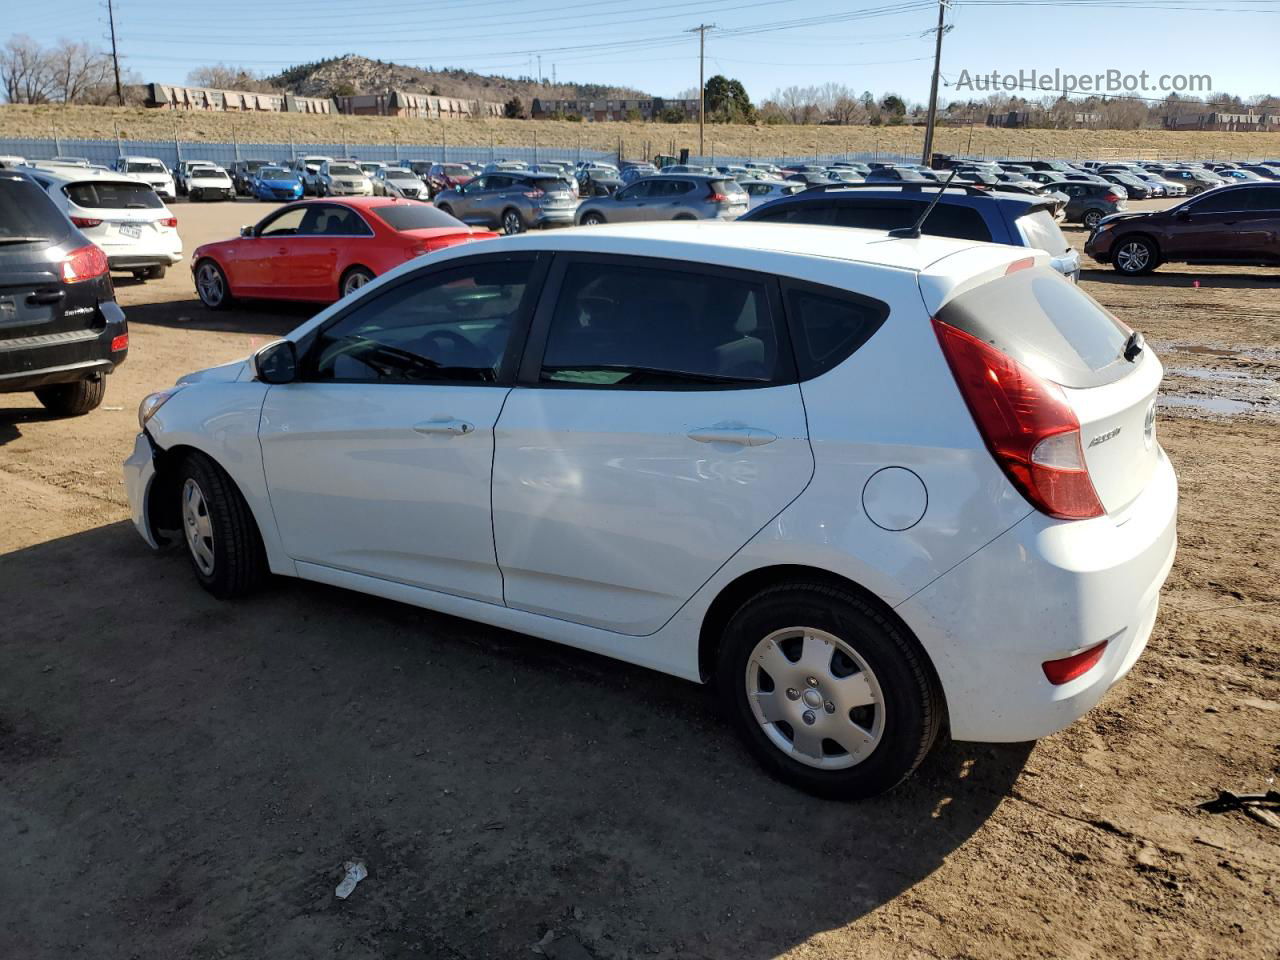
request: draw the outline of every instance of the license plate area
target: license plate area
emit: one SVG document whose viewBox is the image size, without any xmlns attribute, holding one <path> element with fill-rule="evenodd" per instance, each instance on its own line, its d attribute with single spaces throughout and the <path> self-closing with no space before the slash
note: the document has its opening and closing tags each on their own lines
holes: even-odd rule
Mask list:
<svg viewBox="0 0 1280 960">
<path fill-rule="evenodd" d="M 133 239 L 140 239 L 142 232 L 142 225 L 133 223 L 123 223 L 118 226 L 118 231 L 121 236 Z"/>
</svg>

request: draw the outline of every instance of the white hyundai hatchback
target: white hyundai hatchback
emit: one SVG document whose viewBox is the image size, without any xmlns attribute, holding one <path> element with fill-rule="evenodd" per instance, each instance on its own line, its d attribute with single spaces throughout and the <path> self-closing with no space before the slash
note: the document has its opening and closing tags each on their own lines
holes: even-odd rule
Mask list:
<svg viewBox="0 0 1280 960">
<path fill-rule="evenodd" d="M 219 598 L 245 594 L 272 572 L 368 593 L 547 638 L 716 686 L 746 743 L 767 769 L 802 788 L 827 796 L 864 797 L 894 786 L 920 763 L 944 726 L 959 740 L 1018 741 L 1042 737 L 1076 720 L 1128 671 L 1148 640 L 1175 549 L 1176 478 L 1154 434 L 1154 402 L 1163 367 L 1141 339 L 1035 254 L 1016 248 L 939 238 L 895 239 L 879 232 L 795 225 L 702 223 L 601 228 L 514 237 L 439 253 L 391 271 L 246 360 L 192 374 L 142 402 L 138 442 L 124 469 L 135 523 L 148 544 L 184 543 L 197 580 Z"/>
</svg>

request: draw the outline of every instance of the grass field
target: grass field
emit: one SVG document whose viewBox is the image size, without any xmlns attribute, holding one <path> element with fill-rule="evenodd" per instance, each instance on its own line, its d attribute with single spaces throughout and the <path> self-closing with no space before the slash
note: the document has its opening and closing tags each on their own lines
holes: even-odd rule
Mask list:
<svg viewBox="0 0 1280 960">
<path fill-rule="evenodd" d="M 698 129 L 694 124 L 594 123 L 507 120 L 435 121 L 408 118 L 247 114 L 187 113 L 131 108 L 0 105 L 0 138 L 39 138 L 153 140 L 179 139 L 185 142 L 265 142 L 388 144 L 531 146 L 615 150 L 621 142 L 627 156 L 658 152 L 687 147 L 697 153 Z M 1280 133 L 1226 133 L 1161 131 L 1022 130 L 942 127 L 937 134 L 935 150 L 999 156 L 1140 157 L 1156 159 L 1271 158 L 1280 156 Z M 924 129 L 916 127 L 866 127 L 708 125 L 705 135 L 708 154 L 776 156 L 872 151 L 911 154 L 921 151 Z"/>
</svg>

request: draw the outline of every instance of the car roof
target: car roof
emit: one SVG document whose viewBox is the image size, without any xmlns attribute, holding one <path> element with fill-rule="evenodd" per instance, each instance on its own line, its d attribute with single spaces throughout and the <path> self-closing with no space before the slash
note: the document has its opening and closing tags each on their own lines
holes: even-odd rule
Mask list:
<svg viewBox="0 0 1280 960">
<path fill-rule="evenodd" d="M 111 171 L 72 166 L 57 166 L 31 168 L 43 178 L 66 183 L 93 181 L 103 181 L 146 185 L 145 182 L 132 175 Z"/>
<path fill-rule="evenodd" d="M 873 183 L 869 185 L 837 183 L 820 190 L 813 188 L 773 202 L 792 204 L 799 202 L 815 202 L 818 197 L 852 198 L 867 197 L 907 197 L 914 200 L 922 199 L 932 200 L 938 191 L 939 184 L 933 181 L 904 183 Z M 1042 206 L 1046 204 L 1042 197 L 1014 191 L 1003 191 L 996 184 L 975 192 L 966 186 L 954 185 L 944 189 L 939 203 L 958 203 L 971 206 L 974 200 L 990 200 L 995 202 L 1025 206 Z"/>
<path fill-rule="evenodd" d="M 693 221 L 681 223 L 655 221 L 615 225 L 599 225 L 587 230 L 570 230 L 518 235 L 502 240 L 508 249 L 527 248 L 555 252 L 612 252 L 698 262 L 714 251 L 752 251 L 774 253 L 792 257 L 837 260 L 923 273 L 942 260 L 962 252 L 977 249 L 988 252 L 995 262 L 1010 262 L 1028 257 L 1028 249 L 982 242 L 924 235 L 913 239 L 891 239 L 885 231 L 856 228 L 756 222 Z"/>
</svg>

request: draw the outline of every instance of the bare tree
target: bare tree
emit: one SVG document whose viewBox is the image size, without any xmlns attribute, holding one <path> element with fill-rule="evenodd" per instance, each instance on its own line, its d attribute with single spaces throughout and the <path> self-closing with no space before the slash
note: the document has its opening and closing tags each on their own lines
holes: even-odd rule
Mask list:
<svg viewBox="0 0 1280 960">
<path fill-rule="evenodd" d="M 243 67 L 220 63 L 200 67 L 188 72 L 187 83 L 192 86 L 219 89 L 227 89 L 251 92 L 272 92 L 275 88 L 262 77 Z"/>
<path fill-rule="evenodd" d="M 48 58 L 37 42 L 25 35 L 17 35 L 10 38 L 0 55 L 0 80 L 3 84 L 6 101 L 13 103 L 41 103 L 50 101 L 54 87 L 54 81 Z"/>
<path fill-rule="evenodd" d="M 44 54 L 51 78 L 51 96 L 65 103 L 98 103 L 101 90 L 110 84 L 112 72 L 112 64 L 109 57 L 90 48 L 87 44 L 64 40 Z"/>
<path fill-rule="evenodd" d="M 776 91 L 770 99 L 777 104 L 793 124 L 813 123 L 818 113 L 818 90 L 814 87 L 793 86 Z"/>
</svg>

